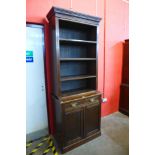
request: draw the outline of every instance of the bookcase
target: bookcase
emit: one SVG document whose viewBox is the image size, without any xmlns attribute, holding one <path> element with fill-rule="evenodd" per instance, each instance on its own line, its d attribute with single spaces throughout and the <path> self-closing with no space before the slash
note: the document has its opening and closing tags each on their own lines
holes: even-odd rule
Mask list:
<svg viewBox="0 0 155 155">
<path fill-rule="evenodd" d="M 122 68 L 122 81 L 120 87 L 120 95 L 119 110 L 121 112 L 124 114 L 129 116 L 129 39 L 126 39 L 124 43 L 123 44 L 123 61 L 122 65 L 123 63 Z"/>
<path fill-rule="evenodd" d="M 54 137 L 61 152 L 63 153 L 80 145 L 100 135 L 100 108 L 101 110 L 100 100 L 101 94 L 97 90 L 97 60 L 98 38 L 98 27 L 100 18 L 55 7 L 53 7 L 46 16 L 49 22 L 50 37 L 49 42 L 51 53 L 51 75 L 53 83 L 53 88 L 51 91 L 52 99 L 54 106 L 54 119 L 55 132 Z"/>
</svg>

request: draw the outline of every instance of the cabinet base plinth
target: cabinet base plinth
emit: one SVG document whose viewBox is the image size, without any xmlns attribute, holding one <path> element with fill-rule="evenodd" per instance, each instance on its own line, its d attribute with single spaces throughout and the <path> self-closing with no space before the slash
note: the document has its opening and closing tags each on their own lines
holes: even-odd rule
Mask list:
<svg viewBox="0 0 155 155">
<path fill-rule="evenodd" d="M 81 140 L 74 143 L 65 147 L 60 148 L 61 150 L 60 151 L 62 154 L 67 152 L 79 146 L 92 140 L 100 136 L 101 136 L 101 131 L 99 131 L 83 139 L 81 139 Z"/>
</svg>

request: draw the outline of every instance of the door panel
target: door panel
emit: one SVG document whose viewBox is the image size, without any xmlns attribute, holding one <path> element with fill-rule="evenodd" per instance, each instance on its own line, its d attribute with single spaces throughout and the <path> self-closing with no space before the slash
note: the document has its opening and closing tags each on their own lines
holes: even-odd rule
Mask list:
<svg viewBox="0 0 155 155">
<path fill-rule="evenodd" d="M 85 108 L 85 121 L 84 119 L 85 124 L 84 128 L 85 136 L 89 136 L 89 135 L 94 133 L 100 130 L 100 104 L 99 100 L 96 100 L 92 102 L 87 102 L 87 106 Z"/>
<path fill-rule="evenodd" d="M 76 108 L 74 109 L 66 110 L 64 114 L 64 137 L 65 145 L 68 145 L 74 142 L 83 138 L 83 108 Z"/>
</svg>

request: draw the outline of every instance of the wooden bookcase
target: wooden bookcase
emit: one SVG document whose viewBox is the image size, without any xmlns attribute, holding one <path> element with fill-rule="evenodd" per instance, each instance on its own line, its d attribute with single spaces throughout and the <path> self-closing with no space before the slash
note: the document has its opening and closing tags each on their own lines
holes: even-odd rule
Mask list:
<svg viewBox="0 0 155 155">
<path fill-rule="evenodd" d="M 97 90 L 97 60 L 98 38 L 98 27 L 100 18 L 79 13 L 54 7 L 49 11 L 47 17 L 49 21 L 50 35 L 51 61 L 51 69 L 53 85 L 52 96 L 53 101 L 55 110 L 55 124 L 56 132 L 54 136 L 60 149 L 62 153 L 67 151 L 95 137 L 100 135 L 100 94 Z"/>
<path fill-rule="evenodd" d="M 122 81 L 120 87 L 120 96 L 119 111 L 129 116 L 129 39 L 126 39 L 123 45 L 123 60 L 122 75 Z"/>
</svg>

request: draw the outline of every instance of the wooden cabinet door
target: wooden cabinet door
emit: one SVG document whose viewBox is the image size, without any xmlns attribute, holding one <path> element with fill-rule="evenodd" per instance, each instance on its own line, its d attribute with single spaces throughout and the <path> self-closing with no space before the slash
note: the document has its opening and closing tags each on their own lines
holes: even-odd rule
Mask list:
<svg viewBox="0 0 155 155">
<path fill-rule="evenodd" d="M 83 138 L 83 115 L 84 111 L 83 108 L 79 107 L 69 107 L 65 109 L 64 116 L 64 143 L 65 147 L 67 145 L 69 145 Z"/>
<path fill-rule="evenodd" d="M 100 116 L 101 118 L 100 114 L 101 116 L 100 108 L 101 104 L 100 106 L 100 102 L 99 98 L 93 98 L 91 99 L 89 100 L 91 101 L 85 101 L 87 102 L 86 105 L 84 112 L 84 134 L 86 137 L 100 130 Z"/>
</svg>

